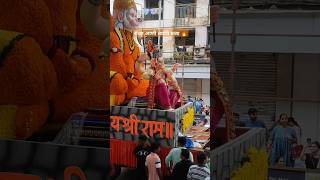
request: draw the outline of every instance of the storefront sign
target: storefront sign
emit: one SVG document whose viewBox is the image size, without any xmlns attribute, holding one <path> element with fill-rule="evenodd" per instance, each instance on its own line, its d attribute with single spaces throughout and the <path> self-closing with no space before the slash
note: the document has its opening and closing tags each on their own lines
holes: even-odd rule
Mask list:
<svg viewBox="0 0 320 180">
<path fill-rule="evenodd" d="M 286 169 L 269 169 L 269 176 L 268 180 L 305 180 L 305 171 Z"/>
<path fill-rule="evenodd" d="M 175 25 L 179 27 L 183 27 L 185 26 L 189 27 L 198 26 L 205 26 L 209 25 L 209 18 L 207 17 L 199 17 L 197 18 L 179 18 L 175 19 Z"/>
<path fill-rule="evenodd" d="M 110 116 L 111 122 L 111 126 L 116 132 L 120 132 L 120 128 L 123 128 L 125 133 L 129 133 L 135 136 L 138 136 L 140 132 L 144 135 L 148 137 L 153 137 L 155 133 L 158 133 L 161 139 L 162 138 L 169 139 L 173 139 L 173 123 L 172 123 L 161 121 L 160 121 L 138 120 L 136 115 L 135 114 L 131 114 L 129 119 L 121 116 Z M 141 127 L 141 124 L 143 128 L 139 128 Z"/>
<path fill-rule="evenodd" d="M 182 33 L 178 31 L 137 31 L 133 33 L 138 36 L 181 36 L 180 34 Z"/>
</svg>

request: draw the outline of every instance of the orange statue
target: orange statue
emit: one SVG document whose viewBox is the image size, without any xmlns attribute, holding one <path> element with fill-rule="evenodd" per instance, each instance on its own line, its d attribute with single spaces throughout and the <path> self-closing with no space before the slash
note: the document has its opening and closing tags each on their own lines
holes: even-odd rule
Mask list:
<svg viewBox="0 0 320 180">
<path fill-rule="evenodd" d="M 141 67 L 143 62 L 147 59 L 146 55 L 140 55 L 140 51 L 133 37 L 133 31 L 138 24 L 136 16 L 136 6 L 133 0 L 114 0 L 114 6 L 113 19 L 110 20 L 110 50 L 103 49 L 104 53 L 109 50 L 110 52 L 110 105 L 119 105 L 129 100 L 135 96 L 146 96 L 146 90 L 148 86 L 148 81 L 142 80 L 142 76 L 143 72 Z M 107 26 L 105 21 L 100 17 L 98 9 L 102 2 L 100 1 L 84 0 L 81 6 L 81 20 L 90 33 L 101 40 L 106 41 L 107 31 L 103 31 Z"/>
<path fill-rule="evenodd" d="M 124 53 L 123 60 L 126 65 L 126 69 L 127 75 L 126 77 L 128 86 L 127 100 L 129 100 L 133 97 L 145 97 L 146 95 L 147 89 L 149 85 L 149 81 L 143 79 L 143 69 L 142 71 L 143 62 L 149 58 L 146 54 L 140 55 L 140 51 L 138 46 L 134 39 L 133 30 L 138 26 L 137 11 L 135 3 L 133 0 L 115 0 L 113 6 L 113 15 L 115 23 L 115 29 L 118 29 L 121 33 L 121 38 L 123 42 L 123 49 Z"/>
<path fill-rule="evenodd" d="M 72 0 L 68 1 L 60 0 L 53 1 L 49 0 L 34 0 L 30 1 L 12 0 L 9 1 L 1 0 L 0 31 L 0 116 L 1 123 L 0 128 L 0 137 L 24 139 L 29 137 L 46 123 L 51 122 L 55 124 L 59 122 L 63 123 L 74 113 L 90 107 L 103 108 L 107 106 L 108 95 L 106 91 L 107 88 L 106 61 L 99 60 L 98 56 L 102 41 L 93 37 L 83 28 L 79 17 L 77 22 L 77 12 L 79 0 Z M 105 19 L 106 10 L 101 12 Z M 2 134 L 3 130 L 8 134 Z"/>
<path fill-rule="evenodd" d="M 1 0 L 0 12 L 0 105 L 0 137 L 13 138 L 24 138 L 29 137 L 32 133 L 36 131 L 45 123 L 49 113 L 49 100 L 55 96 L 57 91 L 57 81 L 55 69 L 52 63 L 46 54 L 48 53 L 53 41 L 51 17 L 47 7 L 43 0 L 26 1 L 16 0 L 5 1 Z M 3 134 L 1 132 L 11 130 L 10 132 Z"/>
</svg>

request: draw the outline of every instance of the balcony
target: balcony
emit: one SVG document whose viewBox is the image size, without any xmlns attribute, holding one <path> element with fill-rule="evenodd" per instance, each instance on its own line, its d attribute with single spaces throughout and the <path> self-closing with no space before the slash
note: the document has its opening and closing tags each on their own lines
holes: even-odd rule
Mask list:
<svg viewBox="0 0 320 180">
<path fill-rule="evenodd" d="M 176 6 L 175 11 L 175 17 L 178 18 L 196 18 L 196 5 L 194 4 L 190 4 L 192 5 Z"/>
<path fill-rule="evenodd" d="M 183 51 L 182 50 L 180 46 L 177 46 L 174 51 L 175 52 L 162 52 L 162 54 L 165 59 L 166 64 L 172 64 L 176 63 L 185 64 L 210 64 L 210 58 L 209 54 L 210 52 L 207 48 L 203 47 L 185 46 L 185 52 Z"/>
<path fill-rule="evenodd" d="M 210 25 L 209 16 L 207 15 L 202 15 L 197 14 L 197 6 L 194 4 L 190 4 L 192 5 L 182 6 L 176 6 L 175 10 L 175 14 L 174 25 L 177 27 L 187 27 L 204 26 L 208 26 Z M 207 9 L 208 13 L 206 14 L 209 14 L 209 9 Z"/>
</svg>

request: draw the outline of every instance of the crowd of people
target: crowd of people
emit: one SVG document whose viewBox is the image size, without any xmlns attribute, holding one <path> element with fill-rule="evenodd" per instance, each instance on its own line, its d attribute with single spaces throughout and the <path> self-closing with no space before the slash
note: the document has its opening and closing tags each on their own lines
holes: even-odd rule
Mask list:
<svg viewBox="0 0 320 180">
<path fill-rule="evenodd" d="M 289 117 L 286 113 L 281 114 L 277 120 L 275 120 L 270 128 L 267 128 L 266 124 L 258 118 L 258 110 L 254 108 L 250 108 L 248 111 L 249 120 L 245 121 L 240 121 L 240 114 L 234 113 L 235 122 L 236 126 L 251 128 L 266 128 L 269 156 L 269 165 L 274 166 L 302 168 L 315 169 L 320 168 L 320 162 L 319 164 L 320 154 L 320 143 L 317 141 L 312 142 L 310 137 L 304 146 L 301 140 L 302 134 L 302 130 L 299 124 L 293 117 Z"/>
<path fill-rule="evenodd" d="M 140 136 L 140 141 L 138 145 L 133 152 L 137 160 L 137 164 L 135 172 L 135 179 L 144 180 L 175 180 L 179 179 L 184 180 L 206 180 L 210 179 L 209 160 L 208 154 L 204 152 L 199 152 L 197 155 L 197 162 L 194 162 L 193 154 L 186 147 L 186 137 L 182 136 L 178 138 L 178 147 L 172 149 L 166 157 L 165 161 L 165 165 L 171 175 L 167 177 L 162 174 L 161 167 L 161 160 L 159 156 L 160 148 L 160 143 L 154 142 L 149 146 L 147 142 L 147 138 L 144 136 Z"/>
<path fill-rule="evenodd" d="M 200 115 L 209 115 L 210 113 L 210 106 L 206 105 L 205 104 L 202 98 L 197 97 L 191 98 L 191 96 L 188 96 L 187 98 L 187 102 L 192 102 L 194 104 L 195 114 Z"/>
</svg>

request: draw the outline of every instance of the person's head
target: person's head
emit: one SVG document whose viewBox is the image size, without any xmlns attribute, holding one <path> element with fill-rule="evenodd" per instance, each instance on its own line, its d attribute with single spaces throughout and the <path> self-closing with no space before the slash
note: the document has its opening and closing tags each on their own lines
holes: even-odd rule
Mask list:
<svg viewBox="0 0 320 180">
<path fill-rule="evenodd" d="M 307 138 L 307 144 L 311 144 L 311 138 Z"/>
<path fill-rule="evenodd" d="M 185 147 L 186 143 L 186 137 L 182 136 L 178 137 L 178 146 L 181 147 Z"/>
<path fill-rule="evenodd" d="M 237 113 L 233 113 L 234 121 L 239 121 L 240 119 L 240 115 Z"/>
<path fill-rule="evenodd" d="M 142 145 L 146 145 L 147 141 L 147 137 L 143 135 L 139 136 L 139 143 Z"/>
<path fill-rule="evenodd" d="M 150 147 L 151 152 L 156 153 L 160 151 L 160 143 L 158 142 L 153 142 Z"/>
<path fill-rule="evenodd" d="M 200 152 L 197 156 L 198 163 L 199 165 L 203 165 L 207 163 L 208 161 L 208 157 L 206 153 L 204 152 Z"/>
<path fill-rule="evenodd" d="M 283 126 L 287 126 L 288 124 L 288 115 L 284 113 L 280 115 L 279 119 L 279 123 Z"/>
<path fill-rule="evenodd" d="M 299 125 L 295 120 L 293 117 L 289 117 L 288 120 L 288 124 L 291 126 L 295 126 L 299 127 Z"/>
<path fill-rule="evenodd" d="M 208 116 L 207 115 L 204 119 L 203 124 L 206 125 L 209 121 L 210 117 Z"/>
<path fill-rule="evenodd" d="M 254 121 L 257 119 L 257 114 L 258 110 L 254 108 L 250 108 L 248 111 L 248 114 L 251 120 Z"/>
<path fill-rule="evenodd" d="M 184 160 L 188 160 L 190 156 L 190 151 L 187 149 L 182 149 L 181 152 L 181 159 Z"/>
<path fill-rule="evenodd" d="M 318 141 L 314 141 L 311 145 L 310 149 L 312 153 L 313 153 L 317 152 L 320 148 L 320 145 Z"/>
</svg>

